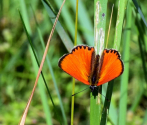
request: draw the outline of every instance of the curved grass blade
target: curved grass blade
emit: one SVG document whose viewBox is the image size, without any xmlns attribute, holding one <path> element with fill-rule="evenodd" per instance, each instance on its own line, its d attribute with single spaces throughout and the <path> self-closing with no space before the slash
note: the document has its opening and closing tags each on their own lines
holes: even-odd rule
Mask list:
<svg viewBox="0 0 147 125">
<path fill-rule="evenodd" d="M 137 27 L 139 31 L 139 36 L 138 41 L 141 55 L 143 69 L 146 83 L 147 85 L 147 69 L 145 61 L 146 63 L 145 59 L 146 61 L 146 57 L 145 52 L 146 54 L 145 46 L 145 42 L 146 42 L 144 38 L 145 36 L 143 35 L 147 32 L 146 31 L 143 26 L 144 25 L 140 25 L 142 24 L 138 17 L 137 16 L 136 23 Z"/>
<path fill-rule="evenodd" d="M 43 98 L 41 98 L 43 102 L 44 108 L 44 109 L 46 116 L 47 116 L 49 117 L 45 120 L 47 120 L 47 124 L 50 125 L 52 125 L 51 115 L 49 114 L 51 114 L 49 109 L 47 101 L 46 96 L 44 92 L 44 89 L 40 83 L 39 85 L 40 87 L 39 88 L 41 92 L 40 92 L 42 96 L 41 97 Z M 34 56 L 36 60 L 38 66 L 39 68 L 39 62 L 35 53 L 32 42 L 31 41 L 30 35 L 28 33 L 26 27 L 24 23 L 20 12 L 19 12 L 21 20 L 25 30 L 26 34 L 28 38 L 28 40 L 31 46 L 33 53 Z M 42 78 L 44 82 L 46 87 L 48 88 L 47 85 L 47 83 L 46 82 L 43 74 L 41 70 L 41 72 Z M 48 92 L 50 96 L 50 98 L 52 98 L 50 93 L 48 89 L 48 91 Z M 42 83 L 41 79 L 40 78 L 39 82 Z M 35 65 L 37 64 L 34 63 L 34 67 L 36 67 Z M 36 69 L 38 68 L 34 68 Z"/>
<path fill-rule="evenodd" d="M 59 21 L 57 21 L 56 29 L 65 46 L 68 51 L 70 52 L 71 49 L 72 51 L 73 46 L 74 46 L 71 40 L 70 39 L 61 25 Z M 47 11 L 48 15 L 52 17 L 55 17 L 55 15 L 51 9 L 52 8 L 49 8 L 48 4 L 45 0 L 41 0 L 44 6 Z M 51 20 L 53 23 L 55 19 L 51 19 Z"/>
<path fill-rule="evenodd" d="M 143 14 L 136 0 L 132 0 L 137 10 L 141 17 L 143 21 L 147 28 L 147 23 Z"/>
<path fill-rule="evenodd" d="M 34 92 L 36 88 L 39 77 L 44 63 L 46 55 L 47 55 L 48 47 L 49 49 L 49 44 L 53 34 L 57 21 L 59 17 L 61 11 L 64 4 L 65 0 L 64 0 L 59 11 L 54 23 L 53 27 L 50 34 L 46 47 L 43 57 L 41 62 L 37 76 L 35 82 L 31 95 L 29 99 L 26 107 L 20 122 L 20 125 L 24 125 L 28 110 L 33 96 Z"/>
<path fill-rule="evenodd" d="M 50 60 L 49 59 L 47 55 L 46 59 L 48 66 L 49 69 L 52 77 L 53 81 L 57 94 L 58 97 L 60 102 L 60 106 L 62 114 L 64 121 L 63 119 L 64 123 L 64 124 L 68 124 L 66 123 L 67 121 L 65 113 L 63 106 L 63 105 L 59 91 L 56 80 L 54 74 L 51 64 Z M 35 14 L 33 10 L 34 17 L 36 24 L 37 29 L 41 42 L 43 50 L 45 50 L 45 46 L 42 35 L 41 36 L 41 32 L 39 28 L 39 25 L 35 16 Z M 58 114 L 56 109 L 57 109 L 54 103 L 48 88 L 46 83 L 47 90 L 49 94 L 51 100 L 54 107 L 54 111 L 55 111 L 57 117 L 58 117 L 58 120 L 62 121 L 59 119 L 60 118 L 59 115 L 60 114 Z"/>
<path fill-rule="evenodd" d="M 62 16 L 68 30 L 71 35 L 72 38 L 75 39 L 75 25 L 73 21 L 72 16 L 70 13 L 70 12 L 65 4 L 64 7 L 62 10 L 61 16 Z M 78 32 L 77 35 L 77 40 L 78 44 L 82 44 L 82 40 Z M 56 0 L 54 1 L 57 5 L 59 9 L 60 7 L 60 6 L 63 0 Z"/>
<path fill-rule="evenodd" d="M 46 95 L 44 89 L 40 83 L 39 86 L 41 97 L 43 103 L 43 107 L 46 115 L 47 116 L 50 118 L 46 119 L 46 121 L 48 125 L 52 125 L 50 112 L 49 108 L 47 104 L 47 100 Z M 22 17 L 20 13 L 21 12 L 19 12 L 21 19 L 23 23 L 24 24 L 24 23 L 28 25 L 26 26 L 24 25 L 24 28 L 29 31 L 30 34 L 33 34 L 31 32 L 31 28 L 30 28 L 27 14 L 26 9 L 25 2 L 23 0 L 19 1 L 21 2 L 21 7 L 23 14 L 24 18 L 22 20 Z M 32 58 L 33 60 L 33 55 L 31 50 L 29 46 L 30 53 L 32 54 Z M 35 63 L 33 62 L 35 65 L 33 65 L 35 68 L 37 70 L 36 62 Z M 39 79 L 39 81 L 41 84 L 43 80 L 41 79 Z M 24 121 L 22 122 L 25 122 L 25 119 L 23 119 Z M 23 124 L 21 121 L 20 125 L 22 123 Z M 24 19 L 25 21 L 26 22 L 23 21 Z M 37 72 L 36 70 L 36 74 Z"/>
</svg>

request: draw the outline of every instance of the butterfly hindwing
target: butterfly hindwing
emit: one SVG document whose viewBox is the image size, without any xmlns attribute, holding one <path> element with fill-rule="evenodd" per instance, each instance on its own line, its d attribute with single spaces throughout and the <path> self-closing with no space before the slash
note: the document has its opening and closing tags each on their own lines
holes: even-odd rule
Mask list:
<svg viewBox="0 0 147 125">
<path fill-rule="evenodd" d="M 90 85 L 89 81 L 88 77 L 89 78 L 91 72 L 93 52 L 94 54 L 95 52 L 93 47 L 83 46 L 85 45 L 79 45 L 81 46 L 77 46 L 73 49 L 72 49 L 71 53 L 67 54 L 60 58 L 59 62 L 58 64 L 61 69 L 78 80 L 84 83 L 85 84 Z"/>
<path fill-rule="evenodd" d="M 120 53 L 119 55 L 118 51 L 112 49 L 108 50 L 109 49 L 104 49 L 102 56 L 100 60 L 99 69 L 98 82 L 97 86 L 98 86 L 114 79 L 119 76 L 123 73 L 124 67 L 123 63 L 120 58 Z"/>
</svg>

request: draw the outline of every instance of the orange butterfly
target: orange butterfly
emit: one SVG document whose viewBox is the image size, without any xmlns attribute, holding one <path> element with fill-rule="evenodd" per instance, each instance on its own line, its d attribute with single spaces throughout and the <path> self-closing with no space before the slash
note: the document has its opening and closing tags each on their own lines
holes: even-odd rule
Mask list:
<svg viewBox="0 0 147 125">
<path fill-rule="evenodd" d="M 85 84 L 90 85 L 91 92 L 92 91 L 93 91 L 95 87 L 96 87 L 114 79 L 122 74 L 124 70 L 124 66 L 122 60 L 120 59 L 120 55 L 117 50 L 111 49 L 104 49 L 104 50 L 101 56 L 95 54 L 95 50 L 94 47 L 84 46 L 85 45 L 81 45 L 74 47 L 71 52 L 71 53 L 63 55 L 60 59 L 58 64 L 61 69 L 76 79 L 84 83 Z"/>
</svg>

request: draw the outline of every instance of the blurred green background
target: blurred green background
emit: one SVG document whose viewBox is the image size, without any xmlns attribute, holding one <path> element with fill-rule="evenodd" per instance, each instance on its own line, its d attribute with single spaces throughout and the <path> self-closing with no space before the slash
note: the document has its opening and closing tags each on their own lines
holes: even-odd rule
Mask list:
<svg viewBox="0 0 147 125">
<path fill-rule="evenodd" d="M 19 123 L 21 117 L 33 87 L 38 69 L 36 65 L 36 61 L 30 47 L 27 36 L 20 18 L 19 10 L 23 17 L 23 21 L 26 23 L 26 27 L 31 37 L 39 62 L 41 61 L 44 50 L 41 43 L 41 39 L 38 32 L 38 28 L 41 34 L 45 44 L 46 44 L 49 35 L 53 24 L 50 21 L 56 17 L 51 15 L 50 16 L 42 1 L 31 0 L 15 0 L 11 1 L 5 0 L 1 0 L 0 3 L 0 125 L 15 125 Z M 135 125 L 147 124 L 147 95 L 145 77 L 147 80 L 147 74 L 143 71 L 147 70 L 143 66 L 143 61 L 146 67 L 147 65 L 147 51 L 143 51 L 144 59 L 142 62 L 141 50 L 139 45 L 138 38 L 140 30 L 138 28 L 136 24 L 137 17 L 136 14 L 140 17 L 141 16 L 134 11 L 136 10 L 133 3 L 132 4 L 133 13 L 132 16 L 131 39 L 130 44 L 130 59 L 126 61 L 130 64 L 129 71 L 127 110 L 127 114 L 126 118 L 127 124 L 137 124 Z M 57 110 L 60 116 L 60 101 L 62 100 L 64 111 L 69 125 L 70 122 L 70 115 L 72 83 L 72 78 L 61 70 L 58 66 L 58 59 L 64 54 L 68 52 L 61 39 L 64 33 L 60 31 L 59 34 L 55 31 L 51 41 L 48 53 L 48 58 L 50 62 L 45 62 L 42 70 Z M 26 120 L 26 124 L 37 124 L 41 125 L 50 124 L 59 124 L 54 111 L 53 106 L 49 97 L 43 81 L 39 80 L 39 85 L 36 89 Z M 94 8 L 93 1 L 85 0 L 79 0 L 79 7 L 78 30 L 78 44 L 87 44 L 93 46 L 94 37 L 93 26 Z M 89 115 L 90 101 L 89 96 L 90 90 L 87 90 L 75 96 L 75 106 L 74 121 L 75 125 L 89 125 Z M 74 0 L 67 0 L 64 6 L 59 19 L 60 23 L 71 40 L 74 41 L 74 28 L 76 1 Z M 110 35 L 108 47 L 112 49 L 116 22 L 118 1 L 110 0 L 108 1 L 107 20 L 107 30 L 111 12 L 111 8 L 114 2 L 114 10 Z M 116 111 L 114 115 L 117 115 L 118 111 L 120 95 L 120 90 L 119 77 L 115 81 L 113 92 L 111 105 Z M 54 9 L 54 13 L 57 14 L 63 0 L 49 0 L 50 4 Z M 147 21 L 147 0 L 141 0 L 139 4 Z M 77 81 L 75 91 L 78 92 L 87 87 L 87 86 Z M 147 45 L 146 30 L 142 29 L 145 32 L 142 35 L 144 39 L 144 50 L 147 50 Z M 54 79 L 49 69 L 49 65 L 52 69 L 54 74 Z M 112 119 L 110 118 L 108 124 L 114 124 Z M 46 100 L 47 107 L 44 106 L 43 100 Z M 58 92 L 56 90 L 54 84 L 55 82 L 58 88 Z M 124 52 L 121 45 L 120 49 L 120 53 Z M 36 25 L 34 14 L 38 23 L 38 27 Z M 67 43 L 66 46 L 72 46 L 72 43 Z M 144 25 L 139 17 L 139 23 Z M 58 97 L 58 93 L 61 95 L 61 100 Z M 49 111 L 46 115 L 45 111 Z"/>
</svg>

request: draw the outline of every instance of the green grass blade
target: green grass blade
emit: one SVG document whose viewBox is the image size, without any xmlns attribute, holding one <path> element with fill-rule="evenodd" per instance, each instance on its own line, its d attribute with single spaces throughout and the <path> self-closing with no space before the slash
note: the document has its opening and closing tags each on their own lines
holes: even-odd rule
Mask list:
<svg viewBox="0 0 147 125">
<path fill-rule="evenodd" d="M 49 110 L 50 111 L 48 108 L 47 102 L 46 98 L 47 98 L 44 92 L 42 91 L 44 91 L 44 87 L 40 84 L 38 84 L 39 86 L 39 88 L 41 92 L 40 92 L 43 102 L 46 102 L 42 104 L 44 105 L 43 106 L 45 107 L 45 113 L 47 117 L 48 115 L 47 121 L 48 125 L 52 125 L 52 122 L 50 112 L 47 111 Z M 37 58 L 37 56 L 34 49 L 33 44 L 31 40 L 30 35 L 28 33 L 25 25 L 22 18 L 21 14 L 20 12 L 20 17 L 22 21 L 24 27 L 27 37 L 32 49 L 34 57 L 35 57 L 35 60 L 32 62 L 35 62 L 36 60 L 38 67 L 40 66 L 39 62 Z M 41 73 L 42 79 L 43 80 L 39 79 L 39 83 L 43 81 L 44 82 L 46 87 L 48 91 L 48 93 L 51 99 L 53 106 L 55 106 L 51 95 L 49 90 L 44 76 L 42 72 Z M 36 70 L 36 74 L 38 70 L 38 69 L 36 65 L 36 63 L 34 63 L 34 67 Z"/>
<path fill-rule="evenodd" d="M 79 23 L 78 29 L 82 31 L 82 33 L 84 36 L 86 43 L 91 46 L 94 46 L 94 41 L 93 32 L 94 34 L 93 29 L 93 25 L 92 23 L 94 22 L 91 22 L 90 17 L 88 14 L 88 10 L 86 10 L 85 5 L 85 3 L 80 0 L 79 3 L 79 5 L 78 10 L 79 8 L 78 15 L 78 20 L 80 24 Z M 70 2 L 73 8 L 74 12 L 76 12 L 76 4 L 75 0 L 71 0 L 68 2 Z"/>
<path fill-rule="evenodd" d="M 104 49 L 105 34 L 106 26 L 106 20 L 107 4 L 107 0 L 103 1 L 104 0 L 97 1 L 99 0 L 95 0 L 94 3 L 95 7 L 94 8 L 94 45 L 96 50 L 96 54 L 102 55 L 101 54 Z"/>
<path fill-rule="evenodd" d="M 63 120 L 65 125 L 67 124 L 67 121 L 65 113 L 63 106 L 63 105 L 59 91 L 56 80 L 54 74 L 51 64 L 50 60 L 49 59 L 47 55 L 46 59 L 48 66 L 49 69 L 52 77 L 56 92 L 57 92 L 57 95 L 59 99 L 60 105 L 60 107 L 62 114 L 64 120 Z M 43 50 L 45 50 L 45 46 L 42 35 L 41 34 L 41 30 L 40 32 L 39 26 L 35 17 L 35 16 L 34 14 L 35 23 L 36 21 L 37 30 L 39 35 Z M 55 106 L 52 98 L 50 94 L 49 90 L 47 86 L 47 85 L 46 83 L 47 90 L 51 99 L 52 103 L 54 107 L 55 112 L 59 119 L 59 115 L 56 110 L 56 106 Z"/>
<path fill-rule="evenodd" d="M 56 27 L 56 29 L 65 46 L 69 52 L 70 52 L 70 51 L 73 47 L 74 46 L 71 40 L 70 39 L 61 25 L 59 21 L 58 20 Z M 42 0 L 42 2 L 45 8 L 46 9 L 49 16 L 50 17 L 55 17 L 55 15 L 51 9 L 48 5 L 48 3 L 44 0 Z M 53 23 L 55 19 L 51 19 L 51 20 Z"/>
<path fill-rule="evenodd" d="M 107 0 L 106 1 L 100 0 L 101 1 L 95 0 L 94 3 L 94 42 L 96 53 L 100 55 L 104 48 L 104 44 L 105 34 L 106 20 L 105 16 L 107 11 Z M 99 125 L 101 120 L 101 106 L 102 102 L 100 101 L 102 101 L 101 96 L 100 94 L 96 96 L 91 92 L 90 97 L 91 97 L 90 100 L 90 125 L 95 125 L 93 124 L 97 123 L 97 125 Z M 102 88 L 100 85 L 99 90 L 100 90 L 99 92 L 101 93 L 101 88 Z M 97 21 L 98 19 L 99 21 L 99 22 Z"/>
<path fill-rule="evenodd" d="M 129 72 L 129 60 L 130 42 L 131 32 L 132 16 L 132 9 L 131 2 L 129 1 L 127 6 L 126 19 L 126 25 L 125 30 L 123 36 L 123 58 L 122 58 L 123 60 L 125 69 L 124 72 L 121 77 L 121 85 L 120 94 L 119 109 L 119 125 L 123 125 L 126 124 L 126 120 L 127 106 L 127 94 L 128 94 L 127 92 L 128 88 Z"/>
<path fill-rule="evenodd" d="M 3 12 L 3 1 L 1 0 L 0 3 L 0 15 L 2 18 Z"/>
<path fill-rule="evenodd" d="M 138 41 L 139 45 L 140 51 L 142 62 L 143 69 L 144 73 L 144 77 L 147 84 L 147 73 L 146 60 L 145 62 L 146 58 L 146 56 L 145 52 L 146 54 L 145 46 L 145 42 L 146 42 L 144 38 L 145 31 L 142 30 L 144 29 L 143 26 L 141 24 L 141 20 L 140 22 L 138 18 L 136 22 L 139 32 L 140 30 L 139 35 Z"/>
<path fill-rule="evenodd" d="M 107 89 L 106 98 L 104 103 L 104 107 L 102 113 L 101 124 L 99 125 L 106 125 L 107 119 L 107 114 L 109 110 L 111 99 L 112 95 L 113 83 L 114 81 L 113 80 L 109 82 Z M 111 90 L 108 90 L 109 89 Z"/>
<path fill-rule="evenodd" d="M 143 37 L 145 36 L 142 35 L 140 36 L 139 37 L 139 41 L 138 39 L 140 50 L 141 56 L 143 69 L 144 73 L 144 77 L 147 84 L 147 70 L 145 58 L 146 58 L 145 51 L 143 48 L 144 48 L 142 44 L 143 40 L 144 41 Z"/>
<path fill-rule="evenodd" d="M 29 20 L 28 16 L 27 11 L 24 0 L 20 0 L 21 11 L 20 9 L 23 19 L 23 20 L 25 24 L 27 30 L 30 35 L 32 35 L 32 33 L 31 29 L 29 25 Z"/>
<path fill-rule="evenodd" d="M 120 46 L 122 31 L 123 24 L 125 9 L 126 6 L 127 0 L 122 1 L 120 0 L 119 1 L 118 10 L 117 19 L 115 31 L 114 46 L 113 47 L 118 50 Z"/>
<path fill-rule="evenodd" d="M 91 91 L 90 98 L 90 125 L 94 125 L 96 122 L 97 124 L 96 125 L 100 125 L 101 111 L 101 96 L 98 96 L 98 92 L 97 92 L 97 96 L 95 93 L 93 96 L 92 92 Z M 95 95 L 96 95 L 95 97 L 94 95 Z"/>
<path fill-rule="evenodd" d="M 126 3 L 127 0 L 123 1 L 119 0 L 118 9 L 119 10 L 117 15 L 117 19 L 115 33 L 114 44 L 113 48 L 118 50 L 120 46 L 121 36 L 122 32 L 122 28 L 124 15 Z M 114 80 L 112 80 L 112 81 L 108 83 L 107 93 L 109 93 L 110 93 L 109 97 L 106 96 L 106 98 L 107 98 L 111 97 L 112 95 L 111 96 L 113 89 L 113 84 Z M 114 112 L 109 112 L 111 113 L 108 115 L 113 116 L 113 114 L 110 114 Z M 103 108 L 108 109 L 106 107 Z M 107 95 L 109 94 L 105 94 Z"/>
<path fill-rule="evenodd" d="M 38 82 L 40 85 L 38 86 L 41 94 L 41 97 L 43 105 L 44 111 L 46 115 L 48 118 L 46 118 L 46 121 L 48 125 L 52 125 L 50 111 L 48 105 L 46 96 L 44 86 L 43 88 L 41 83 L 43 83 L 43 79 L 41 77 Z M 28 16 L 26 11 L 25 2 L 22 0 L 20 0 L 21 6 L 21 12 L 23 12 L 23 18 L 22 18 L 25 25 L 25 27 L 28 32 L 28 34 L 32 34 L 31 31 L 31 29 L 29 23 Z M 34 65 L 33 65 L 35 70 L 35 74 L 37 74 L 38 70 L 38 67 L 36 61 L 34 57 L 34 55 L 30 47 L 29 48 L 31 55 L 32 61 Z"/>
<path fill-rule="evenodd" d="M 141 17 L 143 21 L 147 28 L 147 23 L 143 14 L 136 0 L 132 0 L 137 10 Z"/>
<path fill-rule="evenodd" d="M 145 62 L 146 58 L 146 54 L 145 54 L 147 50 L 147 41 L 146 43 L 147 40 L 145 35 L 147 30 L 144 28 L 144 25 L 141 20 L 139 16 L 137 14 L 136 17 L 136 23 L 139 33 L 138 31 L 139 36 L 138 40 L 140 51 L 141 56 L 142 64 L 144 75 L 144 77 L 147 84 L 147 73 L 146 60 Z"/>
<path fill-rule="evenodd" d="M 64 9 L 63 7 L 61 15 L 63 18 L 65 23 L 68 30 L 72 37 L 72 39 L 75 39 L 75 26 L 73 25 L 75 25 L 71 16 L 73 15 L 70 14 L 70 10 L 69 12 L 68 9 L 66 5 L 64 5 Z M 57 5 L 59 9 L 63 0 L 56 0 L 54 1 Z M 78 44 L 82 44 L 82 40 L 78 32 L 77 36 L 77 40 Z M 66 4 L 68 1 L 65 3 Z"/>
<path fill-rule="evenodd" d="M 49 61 L 48 55 L 46 58 L 47 64 L 51 74 L 55 88 L 55 89 L 57 93 L 58 99 L 59 97 L 60 106 L 62 114 L 64 120 L 64 124 L 66 125 L 67 123 L 66 124 L 67 121 L 64 109 L 63 105 L 59 91 L 56 80 L 54 74 L 51 64 L 50 59 Z M 44 51 L 45 48 L 44 41 L 42 41 L 43 39 L 41 35 L 41 33 L 38 27 L 37 31 L 38 29 L 38 33 L 40 37 L 41 40 L 42 38 L 41 43 Z M 57 107 L 53 107 L 55 108 Z M 55 109 L 55 110 L 56 110 L 57 109 Z M 61 117 L 61 116 L 60 115 L 60 117 Z"/>
</svg>

